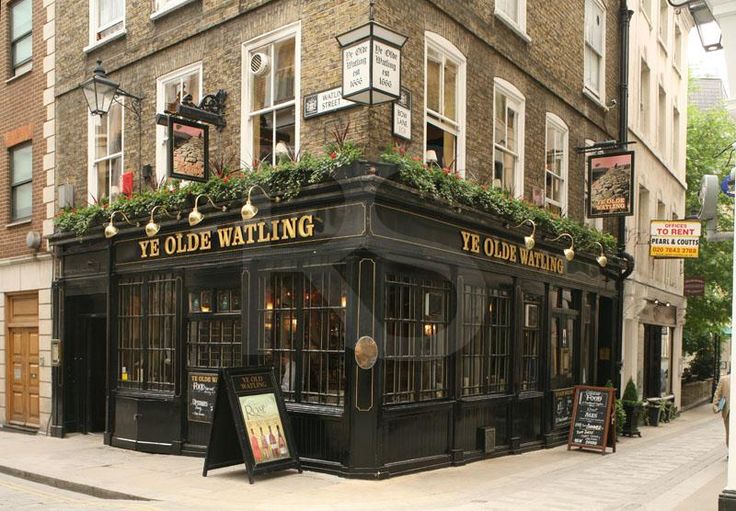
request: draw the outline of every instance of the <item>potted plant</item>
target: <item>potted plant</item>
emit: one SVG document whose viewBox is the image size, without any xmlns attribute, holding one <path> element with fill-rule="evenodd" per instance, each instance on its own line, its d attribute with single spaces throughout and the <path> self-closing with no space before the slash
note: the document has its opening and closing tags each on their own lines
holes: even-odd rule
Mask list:
<svg viewBox="0 0 736 511">
<path fill-rule="evenodd" d="M 622 435 L 632 437 L 635 435 L 641 437 L 641 434 L 638 428 L 639 418 L 639 414 L 643 403 L 639 400 L 637 387 L 632 378 L 630 378 L 627 384 L 622 398 L 623 406 L 626 415 L 626 419 L 623 425 Z"/>
<path fill-rule="evenodd" d="M 662 400 L 659 398 L 650 398 L 647 402 L 647 408 L 649 421 L 648 422 L 649 426 L 657 427 L 659 424 L 662 407 Z"/>
</svg>

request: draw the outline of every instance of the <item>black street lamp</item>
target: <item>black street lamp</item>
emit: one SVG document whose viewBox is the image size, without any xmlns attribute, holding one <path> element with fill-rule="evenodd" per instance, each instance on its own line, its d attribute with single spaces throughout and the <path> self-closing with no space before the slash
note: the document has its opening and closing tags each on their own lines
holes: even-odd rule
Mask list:
<svg viewBox="0 0 736 511">
<path fill-rule="evenodd" d="M 118 83 L 108 77 L 102 65 L 102 61 L 97 59 L 95 68 L 92 77 L 84 82 L 80 86 L 82 89 L 90 111 L 91 115 L 102 115 L 107 114 L 113 102 L 119 97 L 127 97 L 132 99 L 134 104 L 132 111 L 140 118 L 140 104 L 142 98 L 129 93 L 120 88 Z"/>
</svg>

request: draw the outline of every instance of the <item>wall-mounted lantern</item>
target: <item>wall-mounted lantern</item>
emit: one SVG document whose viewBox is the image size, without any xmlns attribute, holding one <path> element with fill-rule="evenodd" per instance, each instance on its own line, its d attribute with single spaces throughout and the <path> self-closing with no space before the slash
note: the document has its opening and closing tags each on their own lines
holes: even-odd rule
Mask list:
<svg viewBox="0 0 736 511">
<path fill-rule="evenodd" d="M 408 38 L 372 21 L 364 25 L 337 36 L 337 40 L 342 50 L 343 73 L 342 78 L 342 98 L 351 101 L 370 105 L 393 101 L 400 97 L 401 89 L 401 49 Z"/>
</svg>

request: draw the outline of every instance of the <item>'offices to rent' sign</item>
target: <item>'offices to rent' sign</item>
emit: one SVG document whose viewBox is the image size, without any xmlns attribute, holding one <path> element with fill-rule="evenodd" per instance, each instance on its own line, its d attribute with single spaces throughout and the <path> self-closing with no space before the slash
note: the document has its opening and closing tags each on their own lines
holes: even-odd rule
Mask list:
<svg viewBox="0 0 736 511">
<path fill-rule="evenodd" d="M 701 233 L 701 223 L 696 220 L 652 220 L 650 230 L 651 237 L 650 242 L 650 256 L 660 258 L 697 258 L 699 255 L 699 244 Z"/>
</svg>

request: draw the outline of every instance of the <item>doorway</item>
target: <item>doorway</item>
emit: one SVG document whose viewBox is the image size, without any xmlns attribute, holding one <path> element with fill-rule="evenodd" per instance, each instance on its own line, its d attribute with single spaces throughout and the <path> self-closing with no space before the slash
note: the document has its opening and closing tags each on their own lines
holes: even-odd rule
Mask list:
<svg viewBox="0 0 736 511">
<path fill-rule="evenodd" d="M 662 347 L 661 343 L 662 335 L 662 327 L 659 326 L 644 324 L 644 358 L 643 362 L 644 368 L 644 398 L 661 397 L 661 361 Z"/>
<path fill-rule="evenodd" d="M 24 295 L 12 296 L 8 297 L 8 321 L 6 355 L 7 359 L 7 419 L 9 423 L 18 426 L 38 428 L 40 424 L 39 395 L 39 384 L 40 380 L 39 365 L 38 318 L 38 293 Z"/>
<path fill-rule="evenodd" d="M 107 345 L 106 329 L 107 325 L 106 314 L 89 312 L 87 300 L 83 296 L 68 301 L 66 333 L 64 341 L 64 431 L 87 433 L 104 431 L 106 419 Z M 100 300 L 104 305 L 105 299 L 103 295 Z"/>
</svg>

